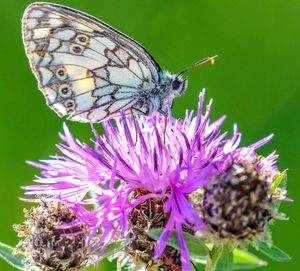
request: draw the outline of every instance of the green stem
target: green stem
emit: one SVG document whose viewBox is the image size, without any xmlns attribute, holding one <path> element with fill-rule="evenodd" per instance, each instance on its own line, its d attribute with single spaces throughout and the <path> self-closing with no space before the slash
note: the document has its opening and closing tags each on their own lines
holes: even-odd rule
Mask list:
<svg viewBox="0 0 300 271">
<path fill-rule="evenodd" d="M 212 250 L 207 258 L 207 262 L 206 266 L 205 271 L 215 271 L 218 261 L 219 260 L 221 255 L 222 255 L 223 250 L 223 246 L 214 246 Z"/>
</svg>

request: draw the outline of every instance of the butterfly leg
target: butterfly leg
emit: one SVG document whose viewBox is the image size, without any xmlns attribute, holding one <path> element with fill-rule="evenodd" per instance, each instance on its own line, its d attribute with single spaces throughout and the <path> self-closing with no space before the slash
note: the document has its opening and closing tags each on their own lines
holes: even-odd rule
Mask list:
<svg viewBox="0 0 300 271">
<path fill-rule="evenodd" d="M 163 141 L 165 145 L 166 133 L 168 118 L 168 113 L 162 110 L 159 110 L 157 111 L 165 117 L 164 126 L 163 132 L 164 136 Z"/>
<path fill-rule="evenodd" d="M 136 146 L 137 142 L 138 133 L 137 130 L 138 132 L 137 126 L 137 124 L 138 126 L 137 121 L 134 114 L 133 109 L 134 108 L 130 108 L 130 110 L 134 124 L 135 128 L 135 143 L 134 143 Z"/>
<path fill-rule="evenodd" d="M 168 116 L 165 115 L 164 117 L 165 117 L 164 125 L 163 136 L 164 134 L 163 140 L 164 138 L 164 145 L 166 141 L 166 132 L 167 126 Z"/>
</svg>

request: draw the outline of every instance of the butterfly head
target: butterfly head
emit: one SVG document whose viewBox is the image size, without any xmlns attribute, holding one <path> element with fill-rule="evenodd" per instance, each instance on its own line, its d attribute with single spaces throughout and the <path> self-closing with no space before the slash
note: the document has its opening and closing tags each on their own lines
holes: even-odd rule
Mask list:
<svg viewBox="0 0 300 271">
<path fill-rule="evenodd" d="M 188 81 L 179 76 L 177 76 L 173 78 L 170 83 L 170 92 L 173 93 L 174 97 L 182 95 L 186 89 L 188 85 Z"/>
<path fill-rule="evenodd" d="M 170 74 L 170 73 L 166 72 L 162 74 L 161 78 L 162 80 L 161 85 L 162 87 L 160 88 L 159 95 L 155 95 L 155 97 L 157 101 L 157 109 L 155 105 L 153 111 L 158 111 L 166 115 L 167 115 L 168 109 L 168 108 L 172 107 L 174 98 L 175 98 L 182 95 L 187 88 L 188 85 L 188 81 L 180 76 Z"/>
</svg>

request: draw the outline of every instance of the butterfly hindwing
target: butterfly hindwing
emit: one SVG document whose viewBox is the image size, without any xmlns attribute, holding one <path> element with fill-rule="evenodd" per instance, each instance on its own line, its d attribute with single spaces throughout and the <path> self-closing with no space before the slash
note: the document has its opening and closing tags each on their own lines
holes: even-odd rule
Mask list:
<svg viewBox="0 0 300 271">
<path fill-rule="evenodd" d="M 48 105 L 61 116 L 69 115 L 72 120 L 87 122 L 97 122 L 119 114 L 121 110 L 130 110 L 136 112 L 147 113 L 147 107 L 140 94 L 150 92 L 158 81 L 160 68 L 146 50 L 133 40 L 94 18 L 75 10 L 56 5 L 44 3 L 36 3 L 28 7 L 23 18 L 23 37 L 27 54 L 30 60 L 31 66 L 39 82 L 39 86 L 46 98 Z"/>
</svg>

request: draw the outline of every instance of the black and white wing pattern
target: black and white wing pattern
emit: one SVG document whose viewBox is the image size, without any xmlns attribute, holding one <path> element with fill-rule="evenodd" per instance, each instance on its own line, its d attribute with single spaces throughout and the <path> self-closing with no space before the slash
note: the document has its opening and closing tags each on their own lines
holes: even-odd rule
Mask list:
<svg viewBox="0 0 300 271">
<path fill-rule="evenodd" d="M 27 54 L 34 72 L 39 82 L 39 87 L 45 96 L 48 106 L 61 116 L 68 115 L 70 120 L 85 122 L 98 122 L 119 114 L 121 109 L 147 115 L 149 110 L 141 97 L 154 89 L 159 79 L 160 68 L 148 52 L 135 41 L 93 17 L 72 9 L 59 5 L 44 3 L 34 3 L 25 10 L 22 23 L 23 29 L 23 38 Z"/>
</svg>

